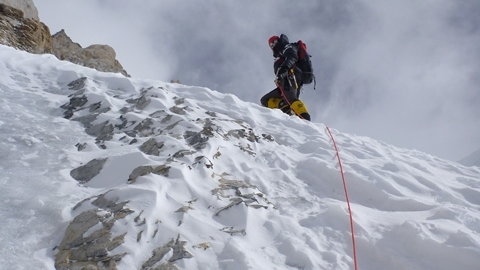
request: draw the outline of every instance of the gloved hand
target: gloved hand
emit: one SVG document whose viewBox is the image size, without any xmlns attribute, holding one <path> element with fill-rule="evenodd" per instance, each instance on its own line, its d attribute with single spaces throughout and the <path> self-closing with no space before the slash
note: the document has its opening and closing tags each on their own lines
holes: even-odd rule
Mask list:
<svg viewBox="0 0 480 270">
<path fill-rule="evenodd" d="M 288 69 L 289 68 L 281 66 L 283 67 L 281 67 L 277 70 L 277 74 L 276 75 L 278 80 L 280 80 L 286 78 L 288 74 Z"/>
</svg>

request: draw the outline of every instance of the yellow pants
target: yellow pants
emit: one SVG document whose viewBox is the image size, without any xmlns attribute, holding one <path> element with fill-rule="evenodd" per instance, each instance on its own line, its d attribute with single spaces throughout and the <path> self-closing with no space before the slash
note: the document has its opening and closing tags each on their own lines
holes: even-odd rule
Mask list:
<svg viewBox="0 0 480 270">
<path fill-rule="evenodd" d="M 308 113 L 307 107 L 306 106 L 303 102 L 299 100 L 295 100 L 290 106 L 290 108 L 296 113 L 294 114 L 301 115 L 303 113 Z"/>
<path fill-rule="evenodd" d="M 279 98 L 270 98 L 267 103 L 267 108 L 277 109 L 277 108 L 282 110 L 282 111 L 286 112 L 286 110 L 291 111 L 287 109 L 288 107 L 297 115 L 301 115 L 303 113 L 308 113 L 307 107 L 306 106 L 303 102 L 299 100 L 295 100 L 290 106 L 287 105 L 289 104 L 284 104 L 283 99 Z"/>
</svg>

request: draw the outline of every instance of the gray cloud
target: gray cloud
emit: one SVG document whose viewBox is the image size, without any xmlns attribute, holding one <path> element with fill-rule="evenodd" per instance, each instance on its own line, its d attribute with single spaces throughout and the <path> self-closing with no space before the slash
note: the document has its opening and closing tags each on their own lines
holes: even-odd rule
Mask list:
<svg viewBox="0 0 480 270">
<path fill-rule="evenodd" d="M 317 79 L 317 91 L 312 91 L 312 86 L 307 86 L 302 95 L 316 122 L 322 122 L 344 131 L 369 136 L 401 146 L 417 149 L 455 160 L 480 147 L 480 95 L 478 89 L 480 65 L 479 53 L 480 3 L 475 0 L 456 1 L 372 0 L 341 1 L 331 0 L 288 1 L 284 0 L 245 1 L 185 0 L 142 1 L 110 0 L 91 0 L 63 1 L 35 0 L 40 16 L 54 31 L 65 28 L 72 38 L 84 45 L 95 43 L 106 43 L 113 46 L 126 69 L 135 77 L 165 80 L 178 79 L 187 84 L 206 86 L 219 91 L 233 93 L 245 100 L 257 103 L 262 95 L 273 88 L 272 55 L 265 41 L 273 34 L 287 33 L 292 42 L 301 39 L 306 42 L 313 57 Z"/>
</svg>

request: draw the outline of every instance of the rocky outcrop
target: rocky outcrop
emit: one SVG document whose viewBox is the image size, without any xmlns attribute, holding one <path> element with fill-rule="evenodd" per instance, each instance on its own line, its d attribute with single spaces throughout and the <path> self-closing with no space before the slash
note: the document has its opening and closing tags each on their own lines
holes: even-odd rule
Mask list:
<svg viewBox="0 0 480 270">
<path fill-rule="evenodd" d="M 80 122 L 84 127 L 86 133 L 92 136 L 86 143 L 90 146 L 97 145 L 99 149 L 94 150 L 96 158 L 72 170 L 69 174 L 82 185 L 95 188 L 108 187 L 108 192 L 81 202 L 71 211 L 74 218 L 67 227 L 62 240 L 56 250 L 56 270 L 87 269 L 107 270 L 124 269 L 155 270 L 210 269 L 203 267 L 193 267 L 201 256 L 207 256 L 200 251 L 213 252 L 217 235 L 242 238 L 247 236 L 246 222 L 229 222 L 232 213 L 250 213 L 275 208 L 264 193 L 248 179 L 234 178 L 226 172 L 216 173 L 213 165 L 226 148 L 225 155 L 242 152 L 255 156 L 258 143 L 267 143 L 273 141 L 272 136 L 256 134 L 250 125 L 242 120 L 230 119 L 195 106 L 186 98 L 172 97 L 167 104 L 162 102 L 168 89 L 161 87 L 133 88 L 131 93 L 123 97 L 123 101 L 110 95 L 117 95 L 107 89 L 104 97 L 99 99 L 95 80 L 83 77 L 68 84 L 69 101 L 60 107 L 64 112 L 65 118 Z M 181 185 L 190 181 L 206 184 L 202 193 L 212 195 L 208 203 L 197 203 L 199 193 L 175 196 L 169 194 L 170 186 Z M 197 220 L 194 216 L 201 212 L 212 218 L 212 223 L 218 224 L 213 235 L 203 235 L 199 241 L 193 241 L 190 230 L 196 228 Z M 132 260 L 136 261 L 136 267 L 126 267 Z M 156 184 L 163 190 L 160 196 L 155 189 Z M 187 118 L 192 113 L 201 117 Z M 118 187 L 112 187 L 113 182 L 118 183 Z M 215 155 L 210 150 L 217 148 Z M 137 250 L 142 250 L 139 258 Z"/>
<path fill-rule="evenodd" d="M 99 174 L 99 173 L 102 169 L 107 159 L 93 159 L 86 164 L 75 169 L 70 172 L 72 173 L 70 173 L 73 178 L 81 183 L 85 183 L 89 181 L 94 177 Z"/>
<path fill-rule="evenodd" d="M 49 29 L 46 25 L 39 21 L 37 9 L 31 0 L 0 0 L 0 43 L 9 46 L 32 53 L 40 54 L 43 53 L 51 53 L 61 60 L 65 60 L 77 64 L 105 72 L 109 72 L 120 73 L 128 77 L 130 77 L 116 58 L 116 53 L 113 48 L 107 45 L 101 45 L 95 44 L 83 49 L 79 44 L 72 41 L 63 30 L 52 36 Z"/>
<path fill-rule="evenodd" d="M 38 20 L 24 17 L 24 12 L 5 4 L 0 3 L 0 44 L 2 44 L 33 53 L 52 53 L 52 38 L 48 27 Z"/>
<path fill-rule="evenodd" d="M 61 60 L 65 60 L 77 64 L 96 69 L 100 71 L 109 72 L 120 73 L 126 76 L 129 76 L 120 63 L 116 58 L 116 53 L 113 48 L 107 45 L 100 45 L 96 44 L 83 48 L 77 43 L 73 42 L 63 29 L 52 36 L 53 40 L 53 54 Z"/>
<path fill-rule="evenodd" d="M 32 0 L 0 0 L 0 4 L 4 4 L 8 6 L 12 7 L 18 10 L 22 11 L 23 15 L 22 17 L 29 19 L 33 19 L 39 21 L 38 12 L 38 11 Z"/>
<path fill-rule="evenodd" d="M 112 227 L 117 221 L 122 220 L 134 212 L 126 207 L 127 202 L 119 202 L 108 199 L 106 193 L 101 195 L 88 199 L 79 203 L 75 208 L 79 208 L 84 205 L 90 205 L 89 209 L 80 213 L 71 221 L 59 246 L 55 248 L 56 252 L 55 259 L 55 268 L 59 270 L 82 269 L 94 269 L 99 270 L 116 269 L 116 265 L 126 253 L 117 253 L 115 249 L 124 243 L 125 233 L 114 235 L 112 231 Z"/>
</svg>

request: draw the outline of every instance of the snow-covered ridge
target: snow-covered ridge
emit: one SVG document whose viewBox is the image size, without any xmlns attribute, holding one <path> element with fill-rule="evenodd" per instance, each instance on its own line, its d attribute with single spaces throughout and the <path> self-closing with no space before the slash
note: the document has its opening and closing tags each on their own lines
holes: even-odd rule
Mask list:
<svg viewBox="0 0 480 270">
<path fill-rule="evenodd" d="M 126 78 L 120 75 L 99 72 L 57 60 L 52 56 L 37 56 L 0 46 L 0 89 L 2 112 L 0 119 L 0 151 L 7 154 L 1 158 L 0 263 L 10 269 L 66 269 L 70 267 L 92 265 L 128 269 L 353 269 L 349 226 L 343 189 L 333 148 L 323 124 L 307 122 L 205 88 Z M 334 130 L 346 174 L 356 229 L 357 247 L 360 269 L 478 269 L 480 250 L 480 169 L 473 167 L 465 167 L 421 152 L 393 147 L 369 138 L 350 135 Z"/>
</svg>

